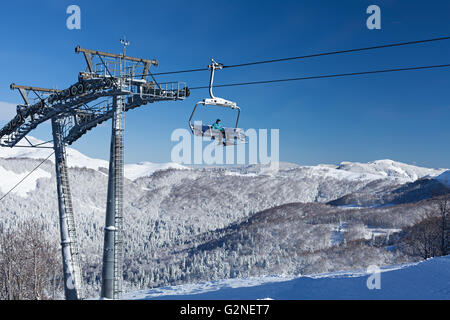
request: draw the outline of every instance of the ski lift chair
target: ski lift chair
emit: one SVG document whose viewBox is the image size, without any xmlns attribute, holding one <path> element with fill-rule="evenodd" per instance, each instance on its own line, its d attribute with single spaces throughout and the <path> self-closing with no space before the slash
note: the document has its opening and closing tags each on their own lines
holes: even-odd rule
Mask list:
<svg viewBox="0 0 450 320">
<path fill-rule="evenodd" d="M 223 69 L 223 64 L 218 63 L 211 59 L 211 63 L 208 67 L 211 71 L 209 90 L 210 97 L 200 101 L 196 104 L 189 119 L 189 126 L 193 134 L 197 136 L 209 137 L 213 140 L 218 139 L 220 145 L 223 137 L 222 131 L 212 128 L 212 125 L 206 125 L 196 121 L 192 122 L 192 119 L 196 110 L 199 105 L 224 107 L 237 110 L 237 116 L 235 126 L 234 128 L 227 127 L 223 127 L 225 135 L 225 145 L 233 145 L 239 142 L 246 143 L 246 135 L 242 129 L 238 128 L 238 124 L 240 115 L 240 107 L 234 102 L 214 96 L 213 89 L 214 73 L 216 69 Z"/>
</svg>

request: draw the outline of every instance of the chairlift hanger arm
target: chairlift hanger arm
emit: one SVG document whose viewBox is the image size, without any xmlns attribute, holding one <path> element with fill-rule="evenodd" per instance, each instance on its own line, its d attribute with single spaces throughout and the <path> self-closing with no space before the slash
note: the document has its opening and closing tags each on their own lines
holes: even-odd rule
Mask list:
<svg viewBox="0 0 450 320">
<path fill-rule="evenodd" d="M 211 59 L 211 64 L 207 67 L 211 70 L 210 77 L 209 89 L 210 99 L 204 99 L 203 101 L 199 101 L 195 106 L 193 110 L 189 119 L 189 125 L 192 131 L 193 126 L 191 122 L 198 105 L 201 104 L 205 105 L 226 107 L 239 110 L 238 112 L 236 123 L 236 128 L 238 127 L 238 123 L 240 115 L 240 109 L 235 102 L 230 101 L 225 99 L 214 96 L 213 91 L 214 74 L 216 69 L 220 70 L 224 67 L 222 63 L 218 63 L 213 59 Z"/>
<path fill-rule="evenodd" d="M 216 98 L 213 93 L 213 89 L 214 75 L 215 70 L 218 69 L 220 70 L 223 69 L 223 64 L 219 63 L 218 63 L 213 59 L 211 59 L 211 65 L 208 65 L 208 67 L 211 71 L 210 78 L 209 91 L 211 99 L 216 99 Z"/>
<path fill-rule="evenodd" d="M 195 106 L 188 121 L 190 130 L 191 130 L 193 134 L 194 132 L 192 123 L 192 119 L 198 105 L 200 104 L 204 104 L 204 102 L 203 101 L 199 101 Z"/>
<path fill-rule="evenodd" d="M 212 59 L 211 58 L 211 63 L 212 64 L 207 67 L 211 70 L 209 88 L 210 99 L 204 99 L 204 104 L 207 105 L 213 105 L 226 107 L 230 107 L 234 109 L 238 108 L 235 102 L 214 96 L 213 91 L 214 74 L 216 69 L 220 69 L 219 70 L 223 68 L 223 64 L 218 63 Z"/>
</svg>

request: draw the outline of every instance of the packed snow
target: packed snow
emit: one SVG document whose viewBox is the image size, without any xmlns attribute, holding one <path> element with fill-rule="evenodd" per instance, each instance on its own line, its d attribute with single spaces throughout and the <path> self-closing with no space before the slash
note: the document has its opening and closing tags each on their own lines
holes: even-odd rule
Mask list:
<svg viewBox="0 0 450 320">
<path fill-rule="evenodd" d="M 421 299 L 446 300 L 450 299 L 450 256 L 433 258 L 422 262 L 402 265 L 381 267 L 379 270 L 371 269 L 348 272 L 338 272 L 307 276 L 292 277 L 282 276 L 271 276 L 237 279 L 231 279 L 164 287 L 124 294 L 124 299 L 133 300 L 224 300 L 252 300 L 261 299 L 294 300 L 311 299 L 318 300 L 363 299 L 410 300 Z"/>
</svg>

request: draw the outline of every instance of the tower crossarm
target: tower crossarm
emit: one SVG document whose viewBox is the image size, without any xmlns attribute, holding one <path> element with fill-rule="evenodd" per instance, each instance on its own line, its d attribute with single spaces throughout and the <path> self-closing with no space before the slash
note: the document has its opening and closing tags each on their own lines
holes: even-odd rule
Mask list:
<svg viewBox="0 0 450 320">
<path fill-rule="evenodd" d="M 182 83 L 175 82 L 155 85 L 154 81 L 147 81 L 143 79 L 130 79 L 119 77 L 100 76 L 96 74 L 90 74 L 80 73 L 79 81 L 64 90 L 60 90 L 25 86 L 11 85 L 11 89 L 18 89 L 30 101 L 28 92 L 33 91 L 36 95 L 34 102 L 17 106 L 17 115 L 0 130 L 0 145 L 10 147 L 14 146 L 34 128 L 55 116 L 73 115 L 77 114 L 77 110 L 100 98 L 111 98 L 118 95 L 127 96 L 128 107 L 125 111 L 132 109 L 151 102 L 181 100 L 189 96 L 189 89 Z M 86 127 L 92 128 L 98 124 L 97 122 L 107 120 L 112 117 L 108 112 L 95 110 L 94 114 L 89 117 L 96 120 Z M 71 139 L 80 134 L 73 134 Z M 87 112 L 92 113 L 89 106 Z M 115 85 L 120 82 L 120 87 Z M 80 130 L 85 132 L 84 127 Z"/>
<path fill-rule="evenodd" d="M 64 138 L 65 143 L 70 145 L 77 140 L 88 131 L 113 117 L 113 113 L 111 99 L 92 105 L 85 104 L 82 109 L 76 109 L 72 114 L 74 121 L 70 122 L 72 126 L 66 130 L 67 134 Z M 183 100 L 189 92 L 188 88 L 184 86 L 181 89 L 179 83 L 177 83 L 178 88 L 175 87 L 175 83 L 171 84 L 163 84 L 162 87 L 167 89 L 165 93 L 161 92 L 148 92 L 142 95 L 136 94 L 129 94 L 123 106 L 125 112 L 153 102 Z"/>
<path fill-rule="evenodd" d="M 14 85 L 13 89 L 30 90 L 35 92 L 37 96 L 34 100 L 33 104 L 18 105 L 16 109 L 16 116 L 3 127 L 0 131 L 0 145 L 3 146 L 13 147 L 26 135 L 40 124 L 58 115 L 62 115 L 69 113 L 80 105 L 93 101 L 101 97 L 127 94 L 129 92 L 118 90 L 114 87 L 109 79 L 96 78 L 85 82 L 78 82 L 64 90 L 57 90 L 41 88 L 29 87 L 23 86 L 19 87 Z"/>
<path fill-rule="evenodd" d="M 123 54 L 116 54 L 104 52 L 96 50 L 85 49 L 78 46 L 74 49 L 76 53 L 83 53 L 86 61 L 89 73 L 96 73 L 94 62 L 93 61 L 96 56 L 102 61 L 106 58 L 111 58 L 114 60 L 122 60 L 130 62 L 135 64 L 135 66 L 140 64 L 143 67 L 142 72 L 140 75 L 141 79 L 145 79 L 145 77 L 149 74 L 149 70 L 151 65 L 158 66 L 158 61 L 155 59 L 145 59 L 127 56 Z"/>
</svg>

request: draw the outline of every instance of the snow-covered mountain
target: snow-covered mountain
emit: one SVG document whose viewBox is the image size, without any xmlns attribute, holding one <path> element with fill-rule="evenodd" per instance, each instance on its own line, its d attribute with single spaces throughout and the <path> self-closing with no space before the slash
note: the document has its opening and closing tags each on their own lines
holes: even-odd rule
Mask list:
<svg viewBox="0 0 450 320">
<path fill-rule="evenodd" d="M 415 166 L 387 159 L 385 160 L 379 160 L 366 163 L 350 162 L 342 162 L 336 169 L 365 174 L 369 174 L 391 178 L 403 179 L 405 183 L 408 182 L 413 182 L 421 178 L 429 176 L 430 177 L 435 177 L 447 170 L 445 169 L 432 169 Z"/>
<path fill-rule="evenodd" d="M 4 148 L 0 148 L 0 158 L 11 159 L 9 158 L 34 159 L 44 159 L 48 157 L 53 151 L 52 149 L 34 148 Z M 97 170 L 101 167 L 108 168 L 108 161 L 97 159 L 93 159 L 86 156 L 80 152 L 72 148 L 68 148 L 66 149 L 68 160 L 68 167 L 81 167 L 89 168 Z M 27 138 L 33 145 L 39 145 L 43 147 L 52 147 L 53 145 L 41 140 L 35 138 L 29 135 Z M 27 146 L 28 144 L 24 138 L 20 144 L 20 145 Z M 54 155 L 48 159 L 54 163 Z"/>
<path fill-rule="evenodd" d="M 265 175 L 276 174 L 286 172 L 293 172 L 300 169 L 308 169 L 309 176 L 319 176 L 337 179 L 352 180 L 373 180 L 386 179 L 400 183 L 414 182 L 419 179 L 426 177 L 432 178 L 444 173 L 448 169 L 438 168 L 426 168 L 407 164 L 387 159 L 388 160 L 380 160 L 372 161 L 367 163 L 351 162 L 346 161 L 342 162 L 338 165 L 326 164 L 320 164 L 316 166 L 301 166 L 293 163 L 281 162 L 279 166 L 279 171 L 267 165 L 231 166 L 226 168 L 229 173 L 254 175 L 267 174 Z"/>
<path fill-rule="evenodd" d="M 177 169 L 188 169 L 186 167 L 176 163 L 160 163 L 143 162 L 136 164 L 125 164 L 124 169 L 124 176 L 132 181 L 140 177 L 148 176 L 159 170 L 164 170 L 172 168 Z M 110 163 L 106 160 L 91 158 L 72 148 L 66 147 L 68 167 L 88 168 L 95 170 L 102 168 L 108 169 Z M 9 159 L 13 158 L 30 159 L 45 159 L 52 153 L 53 149 L 33 148 L 0 148 L 0 158 Z M 52 144 L 46 143 L 43 141 L 30 136 L 26 137 L 31 144 L 48 147 L 52 147 Z M 24 140 L 19 144 L 26 146 L 27 144 L 26 140 Z M 54 163 L 54 158 L 53 156 L 48 159 Z M 2 177 L 0 172 L 0 178 Z"/>
<path fill-rule="evenodd" d="M 125 164 L 124 169 L 124 173 L 125 177 L 131 180 L 135 180 L 142 177 L 151 176 L 154 172 L 158 171 L 171 169 L 186 170 L 189 168 L 180 164 L 171 162 L 167 163 L 157 163 L 145 162 L 141 162 L 136 164 Z"/>
<path fill-rule="evenodd" d="M 302 168 L 308 168 L 310 176 L 318 176 L 349 180 L 376 180 L 385 178 L 404 183 L 409 182 L 413 182 L 424 177 L 436 177 L 440 175 L 439 180 L 443 181 L 448 179 L 450 170 L 446 173 L 447 169 L 432 169 L 415 166 L 391 160 L 379 160 L 366 163 L 352 162 L 342 162 L 338 165 L 301 166 L 290 163 L 280 163 L 279 169 L 282 173 Z M 142 162 L 135 164 L 126 164 L 124 173 L 127 178 L 131 180 L 135 180 L 141 177 L 148 176 L 159 170 L 174 169 L 188 169 L 188 166 L 183 166 L 177 163 L 160 163 Z M 68 165 L 70 167 L 88 168 L 96 170 L 100 168 L 108 168 L 108 161 L 100 159 L 93 159 L 72 148 L 67 147 Z M 26 148 L 0 148 L 0 158 L 18 158 L 41 159 L 47 158 L 52 149 Z M 227 169 L 228 174 L 260 175 L 278 173 L 278 172 L 266 165 L 250 165 L 248 166 L 238 166 L 222 167 Z M 28 135 L 28 140 L 34 145 L 38 145 L 51 147 L 51 144 L 43 144 L 45 142 Z M 55 158 L 51 157 L 48 159 L 53 162 Z M 23 145 L 28 145 L 24 141 Z M 214 168 L 213 165 L 208 168 Z"/>
<path fill-rule="evenodd" d="M 124 220 L 126 253 L 125 288 L 134 289 L 207 280 L 276 274 L 307 274 L 365 267 L 368 262 L 375 261 L 381 264 L 399 263 L 409 260 L 401 253 L 387 250 L 383 247 L 365 246 L 369 238 L 389 239 L 388 244 L 392 245 L 392 235 L 419 221 L 432 206 L 426 200 L 432 196 L 434 188 L 447 192 L 440 179 L 446 176 L 447 169 L 428 169 L 387 160 L 366 163 L 345 163 L 338 165 L 304 166 L 282 162 L 278 170 L 262 165 L 219 167 L 189 167 L 176 164 L 155 164 L 147 162 L 125 165 Z M 88 157 L 74 149 L 67 148 L 69 175 L 85 280 L 89 283 L 90 293 L 99 289 L 107 184 L 108 161 Z M 53 155 L 12 192 L 0 202 L 0 223 L 12 228 L 22 221 L 34 219 L 46 229 L 52 238 L 58 239 L 58 216 Z M 51 154 L 52 149 L 0 148 L 0 197 Z M 41 143 L 36 139 L 28 137 L 32 143 Z M 369 208 L 350 208 L 354 206 Z"/>
<path fill-rule="evenodd" d="M 361 191 L 363 186 L 371 182 L 384 188 L 387 184 L 393 186 L 416 181 L 424 177 L 435 177 L 439 182 L 448 184 L 448 171 L 444 169 L 431 169 L 414 166 L 390 160 L 380 160 L 367 163 L 349 162 L 343 162 L 337 165 L 302 166 L 290 163 L 280 163 L 279 169 L 275 170 L 269 166 L 265 165 L 232 166 L 228 167 L 189 167 L 174 163 L 159 163 L 143 162 L 135 164 L 126 164 L 124 170 L 125 177 L 133 181 L 144 177 L 148 177 L 157 171 L 170 169 L 187 170 L 191 169 L 195 171 L 207 170 L 212 171 L 221 171 L 231 180 L 238 176 L 240 179 L 270 177 L 275 175 L 280 181 L 284 178 L 304 181 L 309 180 L 315 184 L 321 181 L 337 181 L 349 183 L 354 182 L 356 186 L 355 190 Z M 93 159 L 68 146 L 67 150 L 68 160 L 68 166 L 72 168 L 85 168 L 100 171 L 105 174 L 108 167 L 108 161 L 100 159 Z M 51 153 L 52 149 L 26 148 L 0 148 L 0 158 L 7 159 L 46 159 Z M 345 196 L 349 194 L 352 188 L 348 184 L 345 189 L 330 194 L 331 190 L 317 192 L 313 190 L 305 190 L 312 185 L 308 182 L 304 189 L 302 187 L 302 197 L 291 198 L 292 201 L 328 201 L 337 199 L 339 195 Z M 0 192 L 6 192 L 26 175 L 26 169 L 15 173 L 0 166 Z M 34 190 L 38 180 L 45 177 L 50 178 L 51 171 L 43 171 L 40 167 L 23 183 L 16 188 L 13 192 L 24 197 L 26 193 Z M 28 139 L 33 145 L 52 146 L 29 135 Z M 49 161 L 54 162 L 54 157 L 50 156 Z M 369 186 L 370 193 L 374 186 Z M 284 200 L 275 204 L 283 204 Z"/>
</svg>

